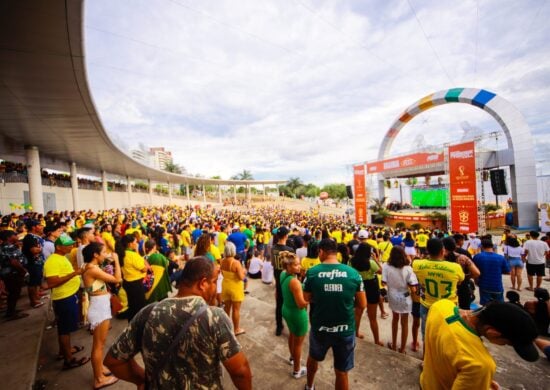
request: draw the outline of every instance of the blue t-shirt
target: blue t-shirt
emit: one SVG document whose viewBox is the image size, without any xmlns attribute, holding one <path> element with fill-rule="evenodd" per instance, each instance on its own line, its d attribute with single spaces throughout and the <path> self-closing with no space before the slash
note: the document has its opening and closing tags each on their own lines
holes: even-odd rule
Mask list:
<svg viewBox="0 0 550 390">
<path fill-rule="evenodd" d="M 484 290 L 492 292 L 503 292 L 502 274 L 510 273 L 510 269 L 508 263 L 502 255 L 492 252 L 482 252 L 474 256 L 473 261 L 480 271 L 480 275 L 478 279 L 478 282 L 480 290 Z"/>
<path fill-rule="evenodd" d="M 236 252 L 239 253 L 244 251 L 245 249 L 245 244 L 247 240 L 247 236 L 243 233 L 239 231 L 237 231 L 232 233 L 228 236 L 227 241 L 229 241 L 233 243 L 236 247 Z"/>
<path fill-rule="evenodd" d="M 194 230 L 193 230 L 191 234 L 193 242 L 194 243 L 196 244 L 198 240 L 203 233 L 204 232 L 200 229 L 198 228 Z"/>
<path fill-rule="evenodd" d="M 401 245 L 403 241 L 403 237 L 400 235 L 395 235 L 390 238 L 390 242 L 391 242 L 393 246 L 401 246 Z"/>
</svg>

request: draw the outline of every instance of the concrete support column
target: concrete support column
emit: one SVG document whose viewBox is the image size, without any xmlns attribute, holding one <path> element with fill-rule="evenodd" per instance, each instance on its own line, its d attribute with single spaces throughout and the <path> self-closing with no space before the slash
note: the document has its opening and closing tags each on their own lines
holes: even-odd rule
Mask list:
<svg viewBox="0 0 550 390">
<path fill-rule="evenodd" d="M 190 194 L 189 185 L 190 184 L 186 183 L 186 196 L 188 203 L 190 200 Z"/>
<path fill-rule="evenodd" d="M 168 183 L 168 189 L 169 203 L 172 204 L 172 185 L 169 181 Z"/>
<path fill-rule="evenodd" d="M 73 204 L 73 210 L 78 212 L 79 208 L 79 199 L 78 184 L 77 171 L 76 164 L 77 163 L 73 162 L 70 165 L 70 177 L 72 194 Z"/>
<path fill-rule="evenodd" d="M 263 186 L 263 201 L 266 201 L 267 198 L 266 193 L 266 188 L 265 184 L 261 185 Z"/>
<path fill-rule="evenodd" d="M 44 212 L 43 196 L 41 172 L 38 147 L 33 146 L 26 146 L 25 149 L 27 164 L 27 170 L 29 189 L 29 199 L 33 209 L 33 211 L 43 214 Z"/>
<path fill-rule="evenodd" d="M 203 202 L 207 203 L 206 202 L 206 191 L 204 183 L 202 186 L 203 200 Z"/>
<path fill-rule="evenodd" d="M 221 203 L 222 203 L 222 198 L 221 185 L 218 185 L 218 202 Z"/>
<path fill-rule="evenodd" d="M 251 202 L 251 185 L 247 185 L 247 199 L 250 204 Z"/>
<path fill-rule="evenodd" d="M 150 205 L 153 205 L 153 188 L 152 183 L 150 179 L 148 179 L 148 183 L 149 201 Z"/>
<path fill-rule="evenodd" d="M 127 182 L 127 186 L 128 202 L 128 207 L 132 207 L 132 194 L 130 178 L 128 175 L 126 178 Z"/>
<path fill-rule="evenodd" d="M 236 205 L 237 201 L 236 190 L 236 185 L 233 185 L 233 196 L 234 202 Z"/>
<path fill-rule="evenodd" d="M 108 209 L 107 199 L 108 195 L 108 184 L 107 180 L 106 173 L 105 171 L 102 171 L 102 177 L 101 175 L 102 181 L 102 185 L 103 205 L 103 209 L 106 210 Z"/>
</svg>

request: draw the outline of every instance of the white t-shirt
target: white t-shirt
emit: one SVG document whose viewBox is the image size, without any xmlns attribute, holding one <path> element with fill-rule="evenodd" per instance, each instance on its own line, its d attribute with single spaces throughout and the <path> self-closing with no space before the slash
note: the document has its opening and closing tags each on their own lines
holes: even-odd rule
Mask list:
<svg viewBox="0 0 550 390">
<path fill-rule="evenodd" d="M 262 271 L 262 282 L 267 284 L 271 284 L 273 281 L 274 273 L 272 264 L 268 261 L 264 261 Z"/>
<path fill-rule="evenodd" d="M 296 254 L 298 257 L 300 261 L 305 257 L 307 256 L 307 248 L 305 247 L 301 247 L 296 250 Z"/>
<path fill-rule="evenodd" d="M 256 257 L 252 257 L 250 261 L 249 269 L 248 272 L 252 274 L 255 274 L 261 271 L 263 265 L 263 261 L 260 258 Z"/>
<path fill-rule="evenodd" d="M 407 265 L 400 269 L 385 263 L 382 269 L 382 281 L 386 283 L 389 290 L 394 290 L 401 293 L 405 293 L 408 292 L 409 285 L 410 286 L 419 284 L 417 278 L 411 266 Z"/>
<path fill-rule="evenodd" d="M 503 251 L 504 255 L 508 255 L 508 257 L 513 258 L 519 258 L 524 254 L 524 250 L 521 246 L 515 247 L 505 245 Z"/>
<path fill-rule="evenodd" d="M 541 264 L 545 264 L 545 256 L 547 251 L 548 253 L 549 248 L 546 242 L 538 240 L 531 239 L 524 243 L 524 250 L 528 251 L 527 258 L 527 263 L 535 265 Z"/>
</svg>

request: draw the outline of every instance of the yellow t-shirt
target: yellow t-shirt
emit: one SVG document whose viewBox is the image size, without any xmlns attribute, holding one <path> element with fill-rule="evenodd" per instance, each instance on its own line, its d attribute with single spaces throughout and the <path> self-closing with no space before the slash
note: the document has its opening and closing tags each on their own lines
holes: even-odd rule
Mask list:
<svg viewBox="0 0 550 390">
<path fill-rule="evenodd" d="M 71 262 L 64 256 L 54 253 L 49 256 L 44 265 L 44 275 L 46 278 L 55 276 L 63 277 L 74 272 Z M 52 288 L 52 293 L 51 300 L 58 300 L 63 299 L 75 294 L 78 290 L 80 286 L 80 276 L 77 275 L 57 287 Z"/>
<path fill-rule="evenodd" d="M 145 267 L 145 263 L 144 259 L 140 254 L 130 250 L 126 250 L 122 268 L 123 277 L 125 281 L 129 282 L 145 278 L 146 272 L 142 271 Z"/>
<path fill-rule="evenodd" d="M 192 246 L 190 233 L 186 230 L 183 230 L 181 233 L 182 242 L 182 246 L 187 247 L 187 248 Z"/>
<path fill-rule="evenodd" d="M 391 250 L 392 250 L 393 246 L 391 242 L 389 241 L 383 241 L 378 243 L 378 248 L 381 254 L 381 261 L 386 263 L 389 259 Z"/>
<path fill-rule="evenodd" d="M 211 243 L 209 251 L 212 256 L 213 256 L 215 260 L 219 260 L 221 259 L 221 255 L 219 250 L 217 246 L 216 246 L 212 243 Z"/>
<path fill-rule="evenodd" d="M 425 234 L 421 233 L 416 236 L 416 243 L 419 248 L 426 248 L 427 246 L 427 242 L 429 239 L 429 237 Z"/>
<path fill-rule="evenodd" d="M 136 231 L 138 234 L 138 241 L 141 237 L 141 232 L 139 228 L 137 227 L 135 228 L 129 228 L 125 231 L 125 235 L 133 235 Z"/>
<path fill-rule="evenodd" d="M 225 243 L 227 240 L 228 235 L 224 232 L 219 232 L 218 235 L 218 249 L 220 253 L 220 254 L 224 252 L 225 247 Z"/>
<path fill-rule="evenodd" d="M 331 236 L 336 242 L 338 244 L 342 242 L 342 232 L 340 230 L 336 230 L 331 233 Z"/>
<path fill-rule="evenodd" d="M 103 239 L 107 245 L 108 242 L 107 249 L 110 253 L 110 247 L 114 248 L 115 246 L 115 240 L 112 234 L 106 231 L 105 231 L 101 233 L 102 240 Z"/>
<path fill-rule="evenodd" d="M 314 259 L 306 257 L 304 257 L 301 262 L 301 269 L 304 271 L 306 271 L 311 268 L 321 263 L 319 258 L 314 258 Z"/>
<path fill-rule="evenodd" d="M 343 239 L 343 243 L 346 244 L 353 239 L 353 234 L 351 233 L 346 233 Z"/>
<path fill-rule="evenodd" d="M 424 297 L 420 301 L 422 305 L 428 308 L 440 299 L 447 299 L 451 301 L 457 306 L 458 300 L 456 293 L 457 285 L 464 280 L 465 276 L 461 266 L 456 263 L 439 260 L 424 260 L 415 260 L 413 263 L 413 269 L 424 292 Z"/>
<path fill-rule="evenodd" d="M 422 389 L 448 389 L 458 390 L 481 389 L 489 389 L 492 380 L 496 370 L 496 364 L 478 335 L 463 321 L 455 304 L 451 301 L 444 299 L 433 304 L 428 314 L 426 324 L 424 361 L 423 370 L 420 377 L 420 382 Z"/>
</svg>

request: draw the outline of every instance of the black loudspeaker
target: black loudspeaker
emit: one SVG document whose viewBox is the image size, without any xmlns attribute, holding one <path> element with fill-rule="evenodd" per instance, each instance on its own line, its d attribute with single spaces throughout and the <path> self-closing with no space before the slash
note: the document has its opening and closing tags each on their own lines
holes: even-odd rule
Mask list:
<svg viewBox="0 0 550 390">
<path fill-rule="evenodd" d="M 349 199 L 353 199 L 353 197 L 352 186 L 348 185 L 347 184 L 346 189 L 347 195 Z"/>
<path fill-rule="evenodd" d="M 505 174 L 505 170 L 501 169 L 490 170 L 490 175 L 491 187 L 494 195 L 507 195 L 508 193 L 506 185 Z"/>
</svg>

